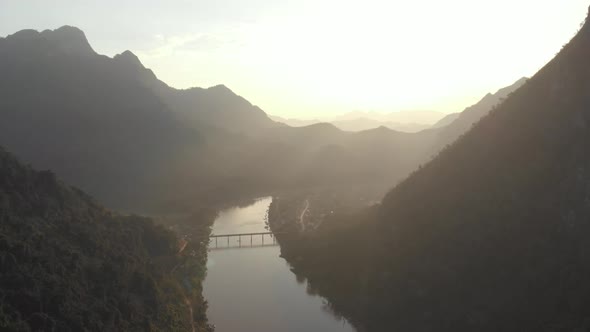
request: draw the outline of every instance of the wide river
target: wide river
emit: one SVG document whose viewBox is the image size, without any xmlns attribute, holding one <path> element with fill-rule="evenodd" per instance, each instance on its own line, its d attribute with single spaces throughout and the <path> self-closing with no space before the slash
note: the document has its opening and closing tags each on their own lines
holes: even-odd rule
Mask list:
<svg viewBox="0 0 590 332">
<path fill-rule="evenodd" d="M 265 236 L 265 246 L 261 247 L 262 242 L 259 236 L 253 239 L 254 248 L 243 248 L 250 246 L 250 237 L 242 238 L 242 248 L 210 250 L 207 265 L 208 270 L 204 285 L 204 295 L 209 304 L 207 315 L 211 323 L 215 325 L 217 332 L 310 332 L 355 331 L 344 319 L 335 318 L 329 310 L 326 300 L 318 296 L 308 294 L 306 282 L 298 279 L 290 270 L 286 261 L 279 257 L 280 247 L 272 246 L 272 238 Z M 266 231 L 265 222 L 272 197 L 258 199 L 254 204 L 246 207 L 237 207 L 225 210 L 220 213 L 213 226 L 213 234 L 228 234 Z M 227 239 L 219 239 L 218 247 L 227 246 Z M 238 246 L 237 239 L 232 239 L 229 246 Z M 214 241 L 210 247 L 216 247 Z"/>
</svg>

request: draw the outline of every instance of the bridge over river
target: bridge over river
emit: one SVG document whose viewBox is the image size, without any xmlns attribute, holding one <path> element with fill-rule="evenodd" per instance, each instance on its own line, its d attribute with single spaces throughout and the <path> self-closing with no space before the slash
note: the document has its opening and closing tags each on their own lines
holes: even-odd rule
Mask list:
<svg viewBox="0 0 590 332">
<path fill-rule="evenodd" d="M 210 323 L 215 325 L 216 331 L 231 332 L 253 331 L 260 332 L 292 332 L 311 331 L 334 332 L 354 332 L 353 328 L 340 318 L 333 316 L 327 308 L 326 300 L 319 296 L 310 294 L 307 282 L 297 277 L 291 270 L 291 266 L 281 257 L 276 237 L 282 239 L 289 234 L 298 235 L 298 229 L 288 230 L 279 229 L 271 233 L 268 223 L 268 213 L 272 198 L 267 197 L 258 200 L 249 206 L 233 207 L 220 212 L 217 217 L 208 240 L 210 251 L 207 256 L 207 265 L 206 278 L 203 284 L 203 294 L 208 304 L 207 315 Z"/>
<path fill-rule="evenodd" d="M 239 248 L 249 248 L 265 246 L 274 246 L 278 245 L 275 235 L 278 234 L 288 234 L 285 232 L 274 232 L 269 231 L 265 232 L 244 233 L 224 234 L 213 234 L 209 236 L 209 249 L 215 250 L 216 249 Z M 231 241 L 232 238 L 238 241 Z"/>
</svg>

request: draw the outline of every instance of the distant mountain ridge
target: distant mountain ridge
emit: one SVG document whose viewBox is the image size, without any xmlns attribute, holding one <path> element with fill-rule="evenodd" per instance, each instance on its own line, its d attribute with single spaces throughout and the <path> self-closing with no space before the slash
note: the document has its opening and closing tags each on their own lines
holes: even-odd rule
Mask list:
<svg viewBox="0 0 590 332">
<path fill-rule="evenodd" d="M 382 126 L 393 130 L 411 133 L 418 132 L 429 127 L 441 118 L 444 114 L 433 111 L 423 111 L 417 110 L 415 111 L 402 111 L 389 113 L 354 111 L 337 116 L 318 119 L 303 120 L 276 116 L 270 116 L 274 121 L 286 124 L 290 126 L 299 127 L 324 122 L 331 123 L 340 129 L 346 131 L 353 131 L 355 132 L 374 129 Z"/>
<path fill-rule="evenodd" d="M 527 78 L 522 78 L 511 85 L 503 88 L 493 94 L 489 93 L 477 103 L 460 112 L 447 114 L 431 111 L 404 111 L 387 113 L 354 111 L 338 116 L 329 118 L 305 120 L 275 116 L 269 116 L 272 120 L 292 126 L 299 127 L 323 122 L 330 123 L 345 131 L 363 131 L 377 128 L 382 126 L 393 130 L 410 133 L 416 133 L 430 128 L 434 129 L 446 127 L 458 120 L 454 125 L 454 129 L 447 129 L 448 133 L 444 133 L 444 137 L 439 138 L 440 142 L 450 143 L 490 111 L 511 93 L 515 91 L 526 82 Z"/>
<path fill-rule="evenodd" d="M 434 128 L 443 127 L 449 125 L 457 120 L 459 120 L 454 126 L 460 126 L 461 129 L 456 131 L 466 130 L 484 116 L 488 114 L 493 108 L 499 104 L 512 93 L 525 84 L 528 79 L 529 78 L 523 77 L 511 85 L 503 88 L 493 94 L 489 93 L 485 96 L 477 103 L 467 108 L 462 112 L 449 114 L 433 125 Z"/>
<path fill-rule="evenodd" d="M 444 113 L 435 111 L 425 110 L 399 110 L 401 111 L 388 112 L 366 111 L 352 111 L 332 118 L 333 121 L 339 121 L 354 120 L 360 118 L 365 118 L 383 122 L 390 122 L 404 124 L 410 124 L 414 123 L 423 124 L 432 124 L 434 123 L 444 116 Z"/>
<path fill-rule="evenodd" d="M 432 126 L 431 130 L 433 135 L 430 138 L 432 141 L 427 155 L 434 156 L 447 145 L 452 144 L 461 136 L 468 132 L 472 127 L 491 112 L 496 107 L 500 105 L 508 96 L 516 91 L 528 81 L 528 78 L 523 77 L 511 85 L 498 90 L 495 94 L 489 93 L 478 102 L 459 113 L 453 113 L 448 115 Z"/>
</svg>

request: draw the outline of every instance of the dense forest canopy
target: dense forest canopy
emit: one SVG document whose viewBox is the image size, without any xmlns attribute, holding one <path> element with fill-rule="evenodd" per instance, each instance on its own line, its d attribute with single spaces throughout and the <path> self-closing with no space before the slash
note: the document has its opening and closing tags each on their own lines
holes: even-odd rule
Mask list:
<svg viewBox="0 0 590 332">
<path fill-rule="evenodd" d="M 61 183 L 51 171 L 38 172 L 21 164 L 11 155 L 0 148 L 0 331 L 151 331 L 190 330 L 193 319 L 200 328 L 206 329 L 205 305 L 199 296 L 195 297 L 180 284 L 178 277 L 170 273 L 171 267 L 180 262 L 176 235 L 144 217 L 118 215 L 104 208 L 83 192 Z M 191 317 L 185 300 L 187 296 L 192 299 L 196 317 Z"/>
</svg>

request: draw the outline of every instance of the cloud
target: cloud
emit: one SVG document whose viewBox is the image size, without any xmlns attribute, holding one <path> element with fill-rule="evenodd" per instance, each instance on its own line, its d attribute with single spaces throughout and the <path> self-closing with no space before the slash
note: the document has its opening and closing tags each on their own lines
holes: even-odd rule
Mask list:
<svg viewBox="0 0 590 332">
<path fill-rule="evenodd" d="M 208 34 L 202 34 L 183 44 L 179 49 L 190 51 L 213 50 L 218 49 L 227 45 L 232 44 L 232 40 L 225 40 L 216 36 Z"/>
<path fill-rule="evenodd" d="M 155 46 L 145 50 L 139 50 L 138 53 L 145 57 L 152 58 L 160 58 L 170 56 L 181 52 L 196 53 L 205 53 L 210 54 L 223 49 L 239 47 L 242 45 L 236 36 L 205 33 L 193 34 L 167 36 L 163 34 L 155 34 L 153 37 Z"/>
</svg>

